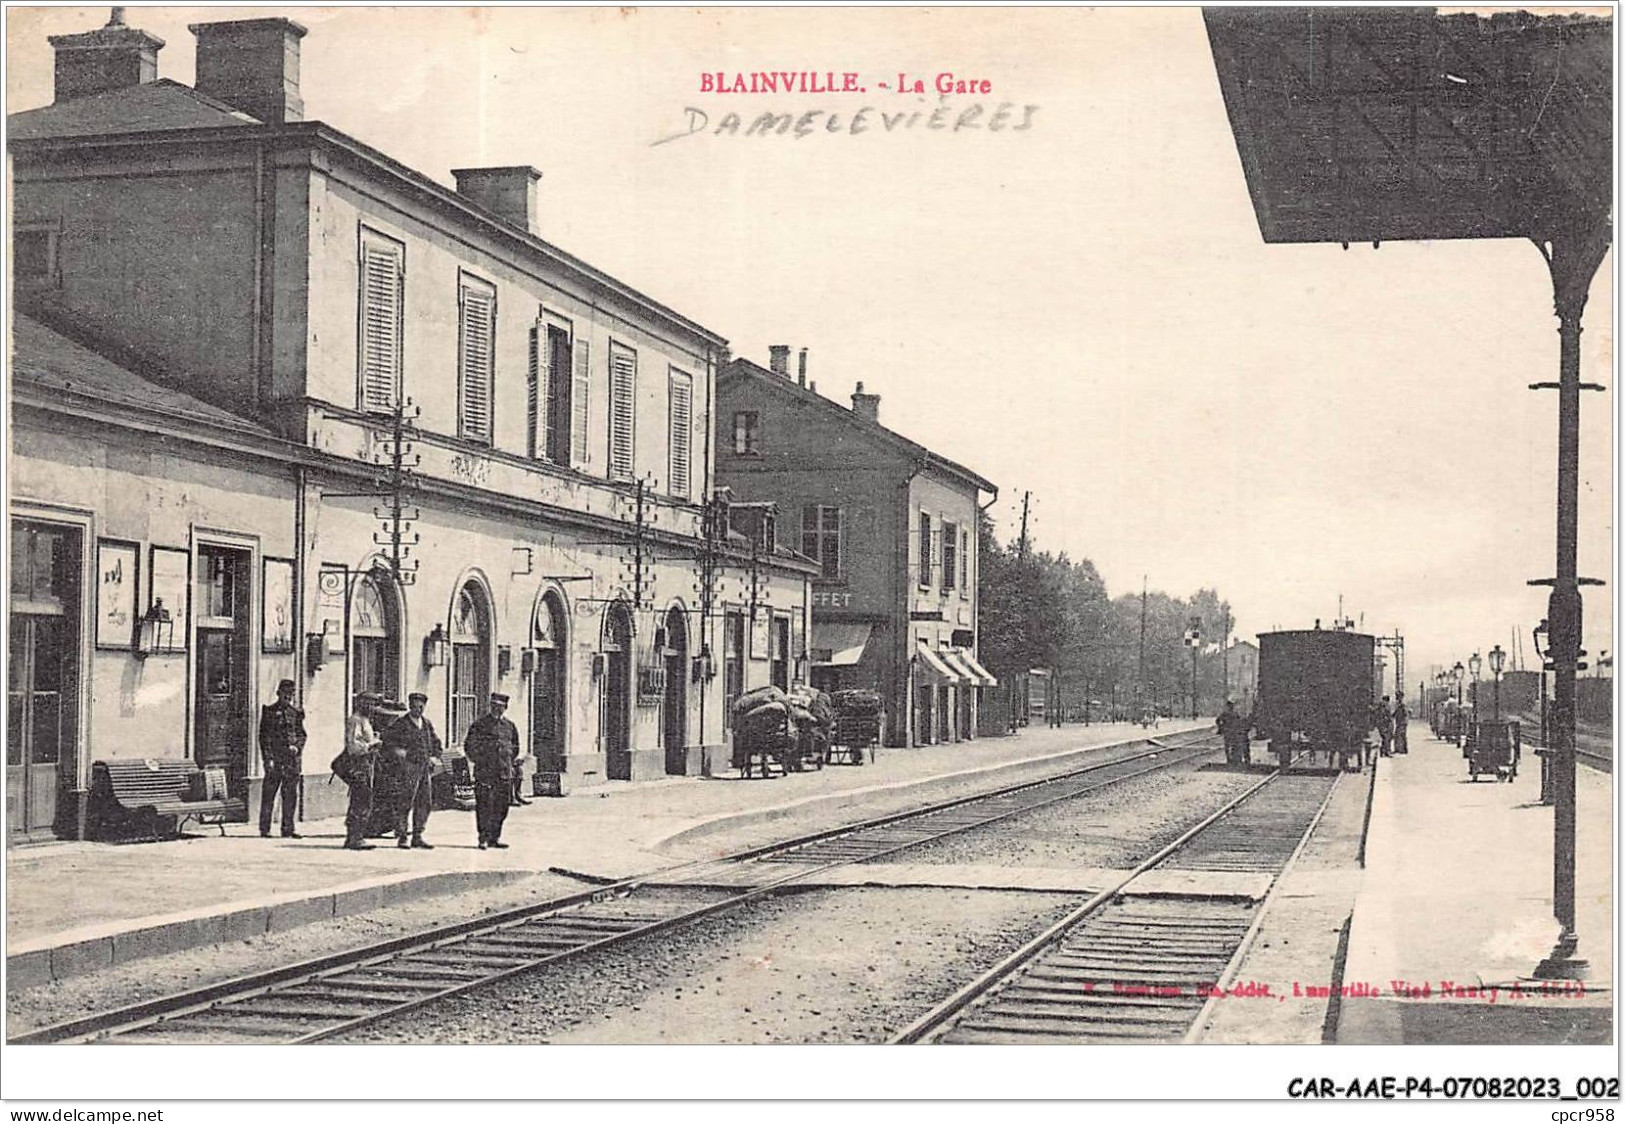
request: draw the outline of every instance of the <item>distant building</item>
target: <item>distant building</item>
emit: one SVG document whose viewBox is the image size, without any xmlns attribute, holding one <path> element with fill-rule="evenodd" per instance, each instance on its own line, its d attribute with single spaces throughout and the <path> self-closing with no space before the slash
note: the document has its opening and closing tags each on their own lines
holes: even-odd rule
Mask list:
<svg viewBox="0 0 1625 1124">
<path fill-rule="evenodd" d="M 1202 658 L 1201 677 L 1204 687 L 1204 704 L 1211 702 L 1216 710 L 1227 699 L 1234 699 L 1238 709 L 1244 713 L 1250 712 L 1256 692 L 1258 672 L 1258 647 L 1248 641 L 1234 640 L 1228 649 L 1215 648 Z M 1215 686 L 1223 681 L 1224 687 L 1215 701 L 1208 697 L 1208 687 Z"/>
<path fill-rule="evenodd" d="M 448 745 L 457 747 L 493 689 L 508 693 L 532 766 L 580 782 L 698 773 L 723 763 L 721 603 L 746 586 L 785 662 L 807 630 L 808 563 L 787 550 L 763 556 L 705 533 L 712 474 L 712 384 L 726 348 L 722 337 L 543 240 L 534 168 L 461 168 L 454 191 L 302 113 L 298 60 L 303 27 L 282 18 L 197 24 L 197 89 L 157 77 L 158 41 L 116 18 L 104 29 L 56 38 L 56 102 L 9 117 L 13 177 L 14 407 L 9 485 L 13 541 L 8 801 L 16 834 L 78 834 L 94 758 L 177 757 L 225 769 L 234 792 L 256 798 L 261 774 L 254 717 L 287 677 L 307 713 L 306 816 L 337 811 L 344 788 L 321 783 L 358 692 L 423 693 Z M 771 659 L 738 667 L 741 689 L 767 682 Z M 701 575 L 713 566 L 710 619 Z"/>
<path fill-rule="evenodd" d="M 996 487 L 981 476 L 879 424 L 879 398 L 858 384 L 849 408 L 822 396 L 789 373 L 789 348 L 775 346 L 769 369 L 739 358 L 724 366 L 717 379 L 718 452 L 716 477 L 741 501 L 772 501 L 783 520 L 777 535 L 817 563 L 812 599 L 811 679 L 820 688 L 868 687 L 880 690 L 887 710 L 887 744 L 929 744 L 975 737 L 978 690 L 996 683 L 977 660 L 978 523 L 982 495 L 996 496 Z"/>
</svg>

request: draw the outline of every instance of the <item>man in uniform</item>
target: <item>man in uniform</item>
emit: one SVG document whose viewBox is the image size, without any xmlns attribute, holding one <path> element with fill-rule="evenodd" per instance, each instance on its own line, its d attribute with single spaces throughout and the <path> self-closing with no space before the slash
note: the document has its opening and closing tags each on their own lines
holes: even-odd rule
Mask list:
<svg viewBox="0 0 1625 1124">
<path fill-rule="evenodd" d="M 1408 754 L 1408 726 L 1409 716 L 1402 692 L 1396 692 L 1394 709 L 1392 714 L 1393 734 L 1393 754 Z"/>
<path fill-rule="evenodd" d="M 469 728 L 465 743 L 465 752 L 473 771 L 476 805 L 475 809 L 479 848 L 506 848 L 500 837 L 512 794 L 513 776 L 519 741 L 517 727 L 504 716 L 509 699 L 506 694 L 492 693 L 488 714 L 475 721 Z"/>
<path fill-rule="evenodd" d="M 274 804 L 280 792 L 282 804 L 281 837 L 296 839 L 295 820 L 302 769 L 302 752 L 306 739 L 302 710 L 292 704 L 296 686 L 292 680 L 284 679 L 278 684 L 276 702 L 262 708 L 259 729 L 259 741 L 264 767 L 259 824 L 261 837 L 269 837 Z"/>
<path fill-rule="evenodd" d="M 1249 720 L 1237 712 L 1234 699 L 1227 699 L 1223 709 L 1216 722 L 1216 730 L 1223 738 L 1227 762 L 1232 765 L 1247 765 L 1249 756 L 1248 733 L 1251 724 Z"/>
<path fill-rule="evenodd" d="M 1389 708 L 1390 700 L 1389 696 L 1382 696 L 1381 701 L 1375 710 L 1374 721 L 1380 740 L 1380 757 L 1391 757 L 1394 732 L 1394 718 Z"/>
<path fill-rule="evenodd" d="M 372 850 L 374 845 L 365 841 L 373 806 L 377 752 L 381 743 L 372 724 L 375 709 L 382 700 L 375 692 L 363 692 L 358 695 L 356 711 L 347 719 L 344 755 L 340 761 L 344 769 L 340 775 L 350 789 L 346 817 L 346 833 L 345 850 Z"/>
<path fill-rule="evenodd" d="M 384 755 L 393 780 L 395 834 L 398 848 L 433 849 L 423 837 L 432 802 L 432 773 L 441 761 L 443 745 L 431 722 L 422 712 L 428 700 L 425 694 L 414 692 L 408 696 L 409 712 L 395 721 L 383 732 Z"/>
</svg>

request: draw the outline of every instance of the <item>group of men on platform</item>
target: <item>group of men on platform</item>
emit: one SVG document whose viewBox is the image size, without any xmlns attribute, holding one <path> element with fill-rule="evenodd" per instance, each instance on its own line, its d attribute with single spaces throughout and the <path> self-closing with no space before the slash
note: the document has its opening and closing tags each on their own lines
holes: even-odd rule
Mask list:
<svg viewBox="0 0 1625 1124">
<path fill-rule="evenodd" d="M 433 777 L 444 770 L 444 746 L 431 720 L 423 713 L 429 697 L 417 691 L 409 695 L 406 712 L 386 709 L 380 695 L 363 691 L 347 723 L 344 749 L 333 762 L 333 771 L 349 786 L 345 850 L 373 849 L 366 836 L 392 831 L 399 849 L 433 849 L 423 835 L 433 806 Z M 505 715 L 509 699 L 504 693 L 491 693 L 488 712 L 469 726 L 464 748 L 473 775 L 478 848 L 506 848 L 500 837 L 510 803 L 528 804 L 518 792 L 520 745 L 517 727 Z M 302 711 L 292 703 L 295 685 L 286 679 L 278 686 L 277 701 L 262 709 L 259 738 L 266 771 L 260 810 L 260 835 L 269 836 L 275 801 L 282 799 L 282 837 L 298 839 L 295 822 L 305 734 Z"/>
</svg>

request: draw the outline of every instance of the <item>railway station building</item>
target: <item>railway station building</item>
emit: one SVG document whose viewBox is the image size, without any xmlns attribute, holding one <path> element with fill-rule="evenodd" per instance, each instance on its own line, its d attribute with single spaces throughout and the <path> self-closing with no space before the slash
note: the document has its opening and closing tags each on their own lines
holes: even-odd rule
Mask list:
<svg viewBox="0 0 1625 1124">
<path fill-rule="evenodd" d="M 990 504 L 998 489 L 980 475 L 880 424 L 880 398 L 858 383 L 849 407 L 825 397 L 805 381 L 805 351 L 797 378 L 789 373 L 789 346 L 774 346 L 768 369 L 740 357 L 723 366 L 716 383 L 719 426 L 718 479 L 741 501 L 774 502 L 796 536 L 800 552 L 818 563 L 811 587 L 810 683 L 825 690 L 858 687 L 879 690 L 886 713 L 885 738 L 888 745 L 925 745 L 975 738 L 979 692 L 996 684 L 977 659 L 978 532 L 983 494 Z"/>
<path fill-rule="evenodd" d="M 181 758 L 222 769 L 253 810 L 261 774 L 256 717 L 283 677 L 294 680 L 306 718 L 304 818 L 341 812 L 344 786 L 324 783 L 358 692 L 423 693 L 448 748 L 457 747 L 491 691 L 506 692 L 531 765 L 570 786 L 726 768 L 723 695 L 803 672 L 812 564 L 789 549 L 755 553 L 708 518 L 713 481 L 712 399 L 725 339 L 541 238 L 537 171 L 525 165 L 458 169 L 454 190 L 319 122 L 304 120 L 297 72 L 302 26 L 280 18 L 197 24 L 197 85 L 157 78 L 160 41 L 115 18 L 104 29 L 56 37 L 56 101 L 9 117 L 14 194 L 11 666 L 7 793 L 14 835 L 80 836 L 94 760 Z M 734 659 L 722 633 L 730 605 L 760 612 L 764 642 Z"/>
</svg>

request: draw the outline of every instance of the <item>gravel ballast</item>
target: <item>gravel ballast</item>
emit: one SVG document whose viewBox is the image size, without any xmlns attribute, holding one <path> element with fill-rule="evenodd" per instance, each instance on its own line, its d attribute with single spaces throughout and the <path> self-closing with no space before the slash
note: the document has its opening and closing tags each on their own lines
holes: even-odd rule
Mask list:
<svg viewBox="0 0 1625 1124">
<path fill-rule="evenodd" d="M 884 1040 L 1079 903 L 1077 897 L 1009 892 L 868 888 L 782 896 L 704 921 L 693 927 L 592 954 L 397 1017 L 333 1041 L 385 1043 L 763 1044 L 768 1043 L 876 1043 Z"/>
</svg>

